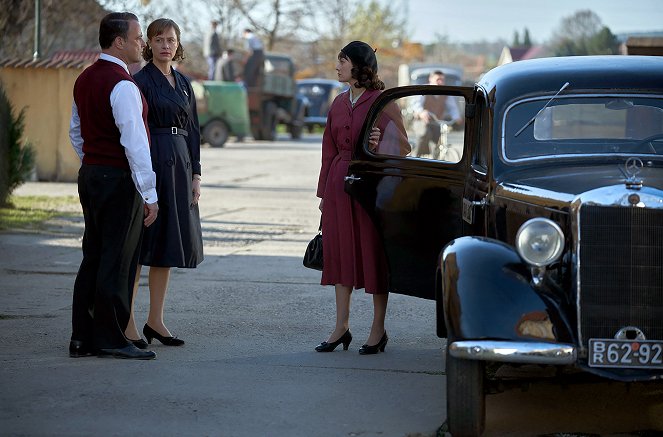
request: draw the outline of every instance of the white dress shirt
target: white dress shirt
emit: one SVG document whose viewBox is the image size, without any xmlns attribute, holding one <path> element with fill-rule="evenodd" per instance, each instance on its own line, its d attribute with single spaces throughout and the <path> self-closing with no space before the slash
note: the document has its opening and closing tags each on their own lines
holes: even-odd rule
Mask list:
<svg viewBox="0 0 663 437">
<path fill-rule="evenodd" d="M 246 44 L 249 50 L 254 51 L 263 50 L 263 44 L 261 40 L 255 34 L 251 33 L 245 36 L 246 40 Z"/>
<path fill-rule="evenodd" d="M 156 175 L 153 171 L 147 134 L 142 116 L 143 107 L 140 92 L 137 86 L 131 81 L 124 80 L 117 83 L 111 92 L 110 101 L 115 122 L 121 134 L 120 141 L 125 150 L 134 183 L 145 202 L 151 204 L 157 202 L 156 181 Z M 74 149 L 82 161 L 84 154 L 82 149 L 84 140 L 81 135 L 80 120 L 75 100 L 72 107 L 69 136 Z M 102 52 L 100 59 L 115 63 L 123 67 L 129 73 L 126 64 L 121 60 Z"/>
</svg>

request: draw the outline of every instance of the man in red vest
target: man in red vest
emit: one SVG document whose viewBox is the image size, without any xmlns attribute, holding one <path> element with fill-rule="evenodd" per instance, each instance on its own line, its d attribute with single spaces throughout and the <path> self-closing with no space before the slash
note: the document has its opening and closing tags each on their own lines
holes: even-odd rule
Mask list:
<svg viewBox="0 0 663 437">
<path fill-rule="evenodd" d="M 70 127 L 70 140 L 82 163 L 78 177 L 78 189 L 85 222 L 85 231 L 82 244 L 83 258 L 74 286 L 72 317 L 72 334 L 69 350 L 71 358 L 94 355 L 134 359 L 152 359 L 156 357 L 155 352 L 139 349 L 123 335 L 129 319 L 132 290 L 137 264 L 142 227 L 149 226 L 155 221 L 158 211 L 155 174 L 152 169 L 147 128 L 147 104 L 128 71 L 128 65 L 140 61 L 144 43 L 141 27 L 136 16 L 130 13 L 109 13 L 100 22 L 99 41 L 102 51 L 99 60 L 85 70 L 76 80 Z"/>
</svg>

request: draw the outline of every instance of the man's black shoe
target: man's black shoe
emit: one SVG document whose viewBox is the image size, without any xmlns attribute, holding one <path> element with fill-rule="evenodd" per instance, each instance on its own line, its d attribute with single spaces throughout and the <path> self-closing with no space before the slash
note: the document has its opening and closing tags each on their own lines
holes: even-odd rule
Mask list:
<svg viewBox="0 0 663 437">
<path fill-rule="evenodd" d="M 156 358 L 156 353 L 152 351 L 138 349 L 134 344 L 129 344 L 123 348 L 111 349 L 100 349 L 98 353 L 98 357 L 107 357 L 127 359 L 135 359 L 148 360 Z"/>
<path fill-rule="evenodd" d="M 69 347 L 69 355 L 73 358 L 77 358 L 91 356 L 95 355 L 94 349 L 88 344 L 82 341 L 78 340 L 71 340 Z"/>
</svg>

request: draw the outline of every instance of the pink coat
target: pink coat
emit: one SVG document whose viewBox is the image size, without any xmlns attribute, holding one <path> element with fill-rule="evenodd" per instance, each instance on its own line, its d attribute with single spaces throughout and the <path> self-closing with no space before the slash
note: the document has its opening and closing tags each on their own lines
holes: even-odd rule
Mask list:
<svg viewBox="0 0 663 437">
<path fill-rule="evenodd" d="M 367 90 L 360 96 L 353 109 L 347 91 L 338 95 L 330 107 L 322 143 L 322 163 L 317 190 L 317 196 L 323 199 L 322 228 L 324 265 L 321 281 L 322 286 L 339 284 L 358 289 L 365 288 L 367 293 L 376 294 L 387 294 L 387 264 L 379 236 L 372 221 L 363 208 L 344 191 L 344 181 L 356 142 L 370 106 L 379 95 L 381 91 Z"/>
</svg>

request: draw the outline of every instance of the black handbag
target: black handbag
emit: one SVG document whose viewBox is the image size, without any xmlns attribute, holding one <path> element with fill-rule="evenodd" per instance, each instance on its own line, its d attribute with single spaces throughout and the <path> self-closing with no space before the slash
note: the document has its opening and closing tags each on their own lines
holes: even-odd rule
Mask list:
<svg viewBox="0 0 663 437">
<path fill-rule="evenodd" d="M 318 232 L 308 244 L 307 248 L 305 252 L 303 260 L 303 264 L 305 267 L 321 271 L 323 268 L 323 253 L 322 238 L 321 223 Z"/>
</svg>

